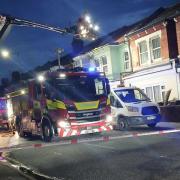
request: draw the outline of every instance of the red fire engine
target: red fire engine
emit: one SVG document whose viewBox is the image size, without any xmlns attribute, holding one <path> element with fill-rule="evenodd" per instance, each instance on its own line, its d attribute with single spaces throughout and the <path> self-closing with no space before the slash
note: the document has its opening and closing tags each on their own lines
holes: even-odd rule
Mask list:
<svg viewBox="0 0 180 180">
<path fill-rule="evenodd" d="M 6 95 L 7 99 L 9 116 L 12 122 L 14 120 L 16 128 L 20 136 L 41 135 L 45 141 L 51 141 L 54 136 L 64 137 L 104 131 L 108 131 L 112 129 L 111 122 L 112 118 L 110 114 L 110 101 L 108 97 L 110 91 L 109 82 L 104 73 L 96 72 L 88 72 L 81 68 L 74 68 L 76 69 L 58 70 L 54 72 L 48 72 L 24 83 L 19 84 L 17 88 L 9 88 L 9 91 Z"/>
</svg>

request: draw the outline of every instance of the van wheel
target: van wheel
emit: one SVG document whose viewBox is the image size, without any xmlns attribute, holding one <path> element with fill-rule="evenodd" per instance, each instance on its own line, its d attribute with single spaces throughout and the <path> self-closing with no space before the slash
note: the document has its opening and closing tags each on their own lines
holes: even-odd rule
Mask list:
<svg viewBox="0 0 180 180">
<path fill-rule="evenodd" d="M 124 130 L 127 130 L 128 126 L 128 123 L 125 117 L 121 117 L 118 119 L 117 128 L 122 131 Z"/>
<path fill-rule="evenodd" d="M 43 140 L 46 142 L 51 142 L 53 137 L 53 132 L 51 124 L 48 122 L 44 122 L 42 126 Z"/>
<path fill-rule="evenodd" d="M 149 126 L 147 127 L 154 128 L 155 128 L 156 124 L 157 123 L 152 123 L 147 125 Z"/>
</svg>

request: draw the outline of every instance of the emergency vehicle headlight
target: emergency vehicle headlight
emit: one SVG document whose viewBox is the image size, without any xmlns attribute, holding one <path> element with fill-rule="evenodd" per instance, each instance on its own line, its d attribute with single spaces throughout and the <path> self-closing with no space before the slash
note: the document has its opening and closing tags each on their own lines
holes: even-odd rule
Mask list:
<svg viewBox="0 0 180 180">
<path fill-rule="evenodd" d="M 70 126 L 69 122 L 65 121 L 59 121 L 58 124 L 59 127 L 64 128 L 69 128 Z"/>
<path fill-rule="evenodd" d="M 107 115 L 106 118 L 106 122 L 110 123 L 110 121 L 111 123 L 113 119 L 112 115 Z"/>
<path fill-rule="evenodd" d="M 25 94 L 25 90 L 21 90 L 21 94 Z"/>
<path fill-rule="evenodd" d="M 138 107 L 128 106 L 126 106 L 129 112 L 138 112 L 139 111 Z"/>
<path fill-rule="evenodd" d="M 46 78 L 42 75 L 40 75 L 37 77 L 38 81 L 43 82 L 45 79 Z"/>
<path fill-rule="evenodd" d="M 66 74 L 62 73 L 60 73 L 59 76 L 61 78 L 66 78 Z"/>
</svg>

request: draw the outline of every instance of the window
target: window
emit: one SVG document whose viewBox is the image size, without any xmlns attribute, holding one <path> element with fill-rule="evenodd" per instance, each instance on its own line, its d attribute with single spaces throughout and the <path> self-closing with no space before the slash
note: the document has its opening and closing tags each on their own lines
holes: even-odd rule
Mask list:
<svg viewBox="0 0 180 180">
<path fill-rule="evenodd" d="M 155 99 L 153 97 L 153 91 L 152 87 L 146 87 L 146 94 L 151 100 Z"/>
<path fill-rule="evenodd" d="M 147 42 L 145 41 L 143 41 L 139 43 L 139 52 L 140 60 L 141 64 L 146 64 L 148 61 L 148 53 Z"/>
<path fill-rule="evenodd" d="M 137 40 L 136 41 L 138 48 L 139 55 L 139 59 L 140 65 L 145 65 L 156 62 L 157 61 L 161 60 L 161 32 L 159 31 L 157 32 L 155 32 Z"/>
<path fill-rule="evenodd" d="M 130 69 L 130 64 L 129 53 L 128 52 L 124 52 L 124 69 L 126 70 Z"/>
<path fill-rule="evenodd" d="M 154 96 L 154 100 L 157 102 L 161 101 L 161 97 L 160 86 L 159 85 L 157 86 L 153 86 Z"/>
<path fill-rule="evenodd" d="M 74 67 L 80 67 L 81 65 L 80 60 L 78 60 L 74 62 Z"/>
<path fill-rule="evenodd" d="M 107 65 L 107 59 L 104 55 L 102 58 L 102 63 L 103 65 Z"/>
<path fill-rule="evenodd" d="M 160 41 L 160 37 L 158 36 L 151 38 L 150 41 L 151 55 L 153 60 L 158 59 L 161 57 L 161 52 Z"/>
<path fill-rule="evenodd" d="M 107 60 L 106 56 L 102 56 L 101 59 L 101 64 L 102 68 L 101 68 L 103 72 L 107 73 L 108 71 Z"/>
<path fill-rule="evenodd" d="M 96 92 L 96 95 L 101 95 L 105 93 L 104 90 L 103 81 L 102 80 L 97 78 L 98 79 L 94 79 Z"/>
<path fill-rule="evenodd" d="M 146 95 L 152 100 L 156 102 L 160 102 L 162 99 L 162 93 L 160 87 L 160 85 L 155 85 L 157 86 L 146 87 Z"/>
<path fill-rule="evenodd" d="M 88 68 L 90 66 L 90 62 L 89 59 L 83 59 L 82 62 L 82 67 L 84 67 Z"/>
</svg>

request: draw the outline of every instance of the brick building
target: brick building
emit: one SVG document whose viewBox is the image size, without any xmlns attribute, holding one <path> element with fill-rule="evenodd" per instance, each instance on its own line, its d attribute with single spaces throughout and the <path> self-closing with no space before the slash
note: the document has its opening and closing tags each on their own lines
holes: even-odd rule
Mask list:
<svg viewBox="0 0 180 180">
<path fill-rule="evenodd" d="M 180 3 L 174 6 L 167 9 L 161 8 L 157 11 L 151 16 L 143 20 L 135 25 L 130 32 L 124 36 L 130 47 L 130 54 L 131 58 L 132 72 L 124 76 L 125 85 L 130 86 L 136 86 L 144 90 L 145 93 L 153 100 L 159 102 L 163 101 L 164 96 L 167 91 L 171 89 L 170 100 L 176 99 L 180 99 L 180 74 L 177 69 L 179 66 L 179 59 L 177 59 L 180 55 Z"/>
</svg>

